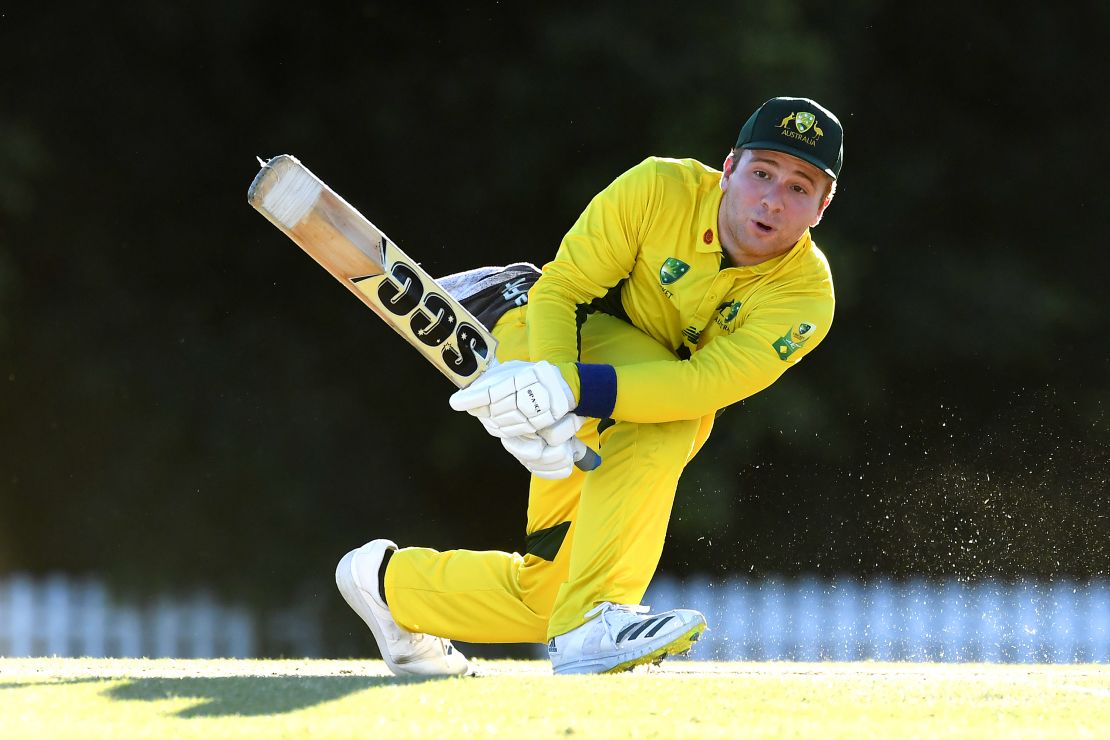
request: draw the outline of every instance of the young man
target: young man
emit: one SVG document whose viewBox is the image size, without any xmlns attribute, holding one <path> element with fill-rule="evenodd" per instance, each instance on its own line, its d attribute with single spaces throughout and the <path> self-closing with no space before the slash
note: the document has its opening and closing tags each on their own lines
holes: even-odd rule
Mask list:
<svg viewBox="0 0 1110 740">
<path fill-rule="evenodd" d="M 546 642 L 555 673 L 617 672 L 688 650 L 707 625 L 701 613 L 682 609 L 653 614 L 638 605 L 658 564 L 679 474 L 708 437 L 716 412 L 767 387 L 823 340 L 833 319 L 834 297 L 829 266 L 809 235 L 832 199 L 843 158 L 841 125 L 832 113 L 808 98 L 775 98 L 764 103 L 746 122 L 720 173 L 693 160 L 650 158 L 621 176 L 591 201 L 541 274 L 527 264 L 473 271 L 443 281 L 498 336 L 500 364 L 451 398 L 452 407 L 472 413 L 532 472 L 525 553 L 438 551 L 375 540 L 343 557 L 335 577 L 345 599 L 370 627 L 387 664 L 397 674 L 448 675 L 469 672 L 469 662 L 448 642 Z M 574 469 L 575 437 L 600 452 L 605 462 L 590 473 Z"/>
</svg>

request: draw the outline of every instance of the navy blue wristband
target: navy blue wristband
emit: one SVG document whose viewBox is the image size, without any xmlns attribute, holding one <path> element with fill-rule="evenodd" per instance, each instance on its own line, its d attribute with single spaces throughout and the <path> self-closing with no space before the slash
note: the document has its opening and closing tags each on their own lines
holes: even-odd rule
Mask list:
<svg viewBox="0 0 1110 740">
<path fill-rule="evenodd" d="M 610 417 L 615 405 L 617 386 L 617 376 L 613 365 L 576 363 L 580 381 L 580 401 L 574 412 L 581 416 L 603 419 Z"/>
</svg>

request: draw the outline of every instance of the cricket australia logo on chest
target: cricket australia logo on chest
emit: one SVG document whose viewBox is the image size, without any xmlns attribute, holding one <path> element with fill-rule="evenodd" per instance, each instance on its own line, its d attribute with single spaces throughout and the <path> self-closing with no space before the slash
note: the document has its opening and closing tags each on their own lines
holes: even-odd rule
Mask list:
<svg viewBox="0 0 1110 740">
<path fill-rule="evenodd" d="M 690 265 L 685 262 L 674 257 L 669 257 L 663 262 L 659 272 L 659 278 L 662 292 L 669 298 L 674 298 L 674 293 L 668 287 L 686 275 L 690 269 Z"/>
</svg>

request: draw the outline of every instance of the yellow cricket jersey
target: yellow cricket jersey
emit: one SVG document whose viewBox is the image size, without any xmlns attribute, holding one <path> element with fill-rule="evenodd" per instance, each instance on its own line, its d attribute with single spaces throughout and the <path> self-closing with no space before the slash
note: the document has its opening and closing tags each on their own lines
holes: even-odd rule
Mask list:
<svg viewBox="0 0 1110 740">
<path fill-rule="evenodd" d="M 627 171 L 594 198 L 565 237 L 554 260 L 547 264 L 529 295 L 528 324 L 530 357 L 558 364 L 579 399 L 578 414 L 644 423 L 701 418 L 766 388 L 823 340 L 834 317 L 834 293 L 828 262 L 807 231 L 788 253 L 754 266 L 721 268 L 723 251 L 717 233 L 721 173 L 696 161 L 652 157 Z M 612 366 L 577 364 L 577 306 L 591 304 L 623 318 L 675 352 L 675 360 Z"/>
</svg>

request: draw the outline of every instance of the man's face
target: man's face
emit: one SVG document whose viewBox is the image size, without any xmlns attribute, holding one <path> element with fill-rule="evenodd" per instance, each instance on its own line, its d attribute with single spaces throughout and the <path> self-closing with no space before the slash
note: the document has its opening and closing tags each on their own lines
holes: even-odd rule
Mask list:
<svg viewBox="0 0 1110 740">
<path fill-rule="evenodd" d="M 722 188 L 725 192 L 719 215 L 719 229 L 724 232 L 726 246 L 752 257 L 772 257 L 789 250 L 809 227 L 817 224 L 826 204 L 824 199 L 830 177 L 813 165 L 800 159 L 777 151 L 757 149 L 745 149 L 737 153 L 739 160 L 732 173 L 722 179 Z"/>
</svg>

